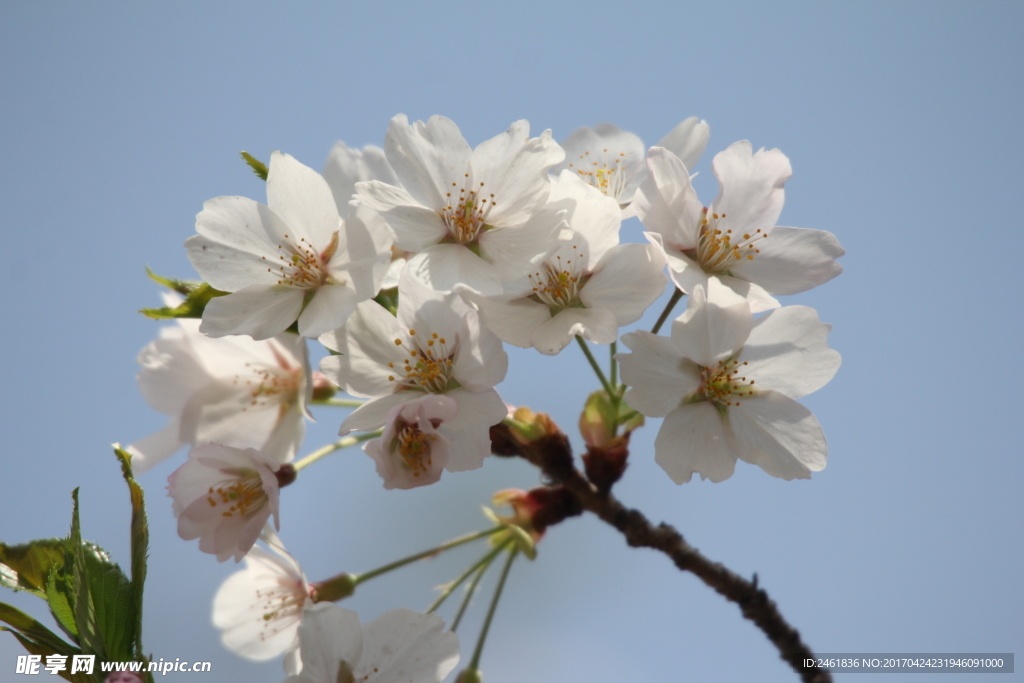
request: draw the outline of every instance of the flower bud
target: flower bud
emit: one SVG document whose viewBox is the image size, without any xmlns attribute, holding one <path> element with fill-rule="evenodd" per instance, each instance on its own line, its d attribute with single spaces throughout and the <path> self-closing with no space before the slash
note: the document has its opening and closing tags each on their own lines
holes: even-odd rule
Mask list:
<svg viewBox="0 0 1024 683">
<path fill-rule="evenodd" d="M 357 580 L 356 576 L 348 573 L 343 573 L 324 581 L 311 584 L 310 589 L 311 595 L 313 602 L 336 602 L 352 595 L 355 591 Z"/>
<path fill-rule="evenodd" d="M 482 674 L 479 669 L 464 669 L 458 676 L 455 681 L 455 683 L 482 683 L 483 679 Z"/>
<path fill-rule="evenodd" d="M 312 400 L 319 401 L 328 399 L 334 396 L 339 388 L 324 375 L 318 371 L 312 371 L 312 378 L 313 387 L 312 392 Z"/>
<path fill-rule="evenodd" d="M 529 444 L 549 435 L 561 433 L 559 429 L 546 413 L 536 413 L 526 406 L 521 407 L 510 410 L 509 418 L 505 421 L 511 428 L 512 435 L 522 444 Z"/>
</svg>

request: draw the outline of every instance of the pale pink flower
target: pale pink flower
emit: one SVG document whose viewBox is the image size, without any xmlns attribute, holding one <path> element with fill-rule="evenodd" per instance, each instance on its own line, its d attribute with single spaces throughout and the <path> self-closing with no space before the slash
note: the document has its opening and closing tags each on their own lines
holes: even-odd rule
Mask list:
<svg viewBox="0 0 1024 683">
<path fill-rule="evenodd" d="M 444 395 L 427 394 L 411 402 L 395 406 L 389 411 L 382 437 L 364 443 L 363 449 L 376 463 L 377 473 L 382 477 L 386 489 L 407 489 L 431 484 L 439 480 L 443 470 L 449 459 L 450 440 L 439 430 L 443 424 L 455 418 L 458 408 L 456 400 Z"/>
</svg>

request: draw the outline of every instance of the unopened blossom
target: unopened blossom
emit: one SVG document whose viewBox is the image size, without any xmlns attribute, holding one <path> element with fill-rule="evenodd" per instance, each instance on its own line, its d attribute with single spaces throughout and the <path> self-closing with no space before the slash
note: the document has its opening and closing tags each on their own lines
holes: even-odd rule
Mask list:
<svg viewBox="0 0 1024 683">
<path fill-rule="evenodd" d="M 375 462 L 378 475 L 382 478 L 386 489 L 407 489 L 431 484 L 439 480 L 443 470 L 449 459 L 450 440 L 438 430 L 444 423 L 452 420 L 457 416 L 458 406 L 454 399 L 446 395 L 426 394 L 416 400 L 392 407 L 387 416 L 382 437 L 364 443 L 363 449 Z"/>
<path fill-rule="evenodd" d="M 392 234 L 378 215 L 368 210 L 357 210 L 342 221 L 330 188 L 322 176 L 286 154 L 275 152 L 271 157 L 267 182 L 268 205 L 241 197 L 219 197 L 206 202 L 195 223 L 198 234 L 186 240 L 189 258 L 200 275 L 214 288 L 232 293 L 211 299 L 204 312 L 201 331 L 213 337 L 244 333 L 258 340 L 273 337 L 298 321 L 298 332 L 311 338 L 342 325 L 357 303 L 376 296 L 390 261 Z"/>
<path fill-rule="evenodd" d="M 623 381 L 630 386 L 623 399 L 643 415 L 665 418 L 655 441 L 655 460 L 676 483 L 689 482 L 694 472 L 716 483 L 732 476 L 737 458 L 759 466 L 770 475 L 785 479 L 805 478 L 826 466 L 827 444 L 819 423 L 807 409 L 795 400 L 824 386 L 840 366 L 840 355 L 826 345 L 830 326 L 820 322 L 814 309 L 802 306 L 783 306 L 755 320 L 747 303 L 727 295 L 724 306 L 716 304 L 718 283 L 714 283 L 710 298 L 700 286 L 693 291 L 685 313 L 674 322 L 668 338 L 642 331 L 624 335 L 622 341 L 634 353 L 617 355 Z"/>
<path fill-rule="evenodd" d="M 284 683 L 440 683 L 459 662 L 459 645 L 457 635 L 444 629 L 444 620 L 436 614 L 424 614 L 405 609 L 387 611 L 371 623 L 361 625 L 356 612 L 328 603 L 319 603 L 306 609 L 299 627 L 300 660 L 288 662 L 288 677 Z"/>
<path fill-rule="evenodd" d="M 385 154 L 398 179 L 397 186 L 376 180 L 357 184 L 357 202 L 380 212 L 395 232 L 397 247 L 424 256 L 417 264 L 419 276 L 439 291 L 451 291 L 456 286 L 485 294 L 500 294 L 500 280 L 524 271 L 529 261 L 546 250 L 562 230 L 557 216 L 542 212 L 549 192 L 548 171 L 565 157 L 548 130 L 535 138 L 529 138 L 529 123 L 518 120 L 504 133 L 471 149 L 454 122 L 440 115 L 410 125 L 405 114 L 393 117 L 385 139 Z"/>
<path fill-rule="evenodd" d="M 637 189 L 648 173 L 645 160 L 646 149 L 641 138 L 610 123 L 599 123 L 594 128 L 582 127 L 572 132 L 562 144 L 566 157 L 565 161 L 553 170 L 557 171 L 567 169 L 575 173 L 578 177 L 618 202 L 624 211 L 623 218 L 634 215 L 630 205 Z M 656 145 L 668 149 L 682 159 L 687 168 L 694 168 L 709 141 L 709 127 L 705 121 L 692 117 L 681 122 Z"/>
<path fill-rule="evenodd" d="M 533 347 L 546 354 L 558 354 L 577 334 L 596 343 L 608 344 L 617 340 L 618 329 L 639 319 L 646 308 L 663 293 L 666 282 L 663 255 L 653 245 L 619 244 L 621 212 L 615 200 L 579 179 L 570 171 L 563 171 L 551 190 L 550 205 L 564 209 L 571 231 L 569 239 L 561 241 L 517 281 L 504 283 L 504 295 L 488 298 L 467 294 L 479 308 L 484 324 L 504 341 L 525 348 Z"/>
<path fill-rule="evenodd" d="M 270 550 L 255 545 L 245 557 L 245 568 L 231 575 L 221 586 L 214 597 L 212 621 L 221 632 L 221 641 L 226 648 L 244 658 L 256 661 L 268 660 L 297 647 L 297 632 L 304 607 L 312 605 L 310 586 L 298 563 L 285 549 L 271 529 L 267 528 L 262 535 Z"/>
<path fill-rule="evenodd" d="M 256 448 L 279 463 L 290 461 L 301 443 L 305 432 L 304 415 L 312 387 L 305 340 L 297 335 L 286 333 L 259 342 L 244 336 L 211 338 L 199 332 L 199 320 L 180 319 L 161 330 L 159 338 L 140 351 L 138 380 L 141 394 L 153 408 L 172 417 L 164 429 L 129 446 L 136 472 L 145 471 L 186 445 L 218 443 L 239 448 Z"/>
<path fill-rule="evenodd" d="M 320 370 L 351 395 L 370 399 L 345 419 L 339 432 L 343 435 L 355 430 L 370 431 L 387 425 L 393 409 L 419 400 L 428 395 L 445 396 L 456 403 L 454 415 L 440 422 L 436 432 L 448 440 L 448 471 L 459 471 L 478 468 L 490 451 L 489 427 L 503 420 L 508 410 L 493 387 L 504 379 L 509 362 L 498 338 L 480 324 L 478 313 L 454 294 L 437 292 L 416 279 L 407 267 L 398 286 L 401 293 L 396 317 L 374 301 L 361 303 L 344 328 L 322 336 L 319 341 L 338 353 L 321 360 Z M 449 413 L 445 410 L 432 415 L 438 419 Z M 441 408 L 435 401 L 433 410 Z"/>
<path fill-rule="evenodd" d="M 749 141 L 740 141 L 716 155 L 711 165 L 720 185 L 719 195 L 708 208 L 702 205 L 689 181 L 689 167 L 668 150 L 653 148 L 647 157 L 650 174 L 637 191 L 635 207 L 650 240 L 664 250 L 673 282 L 686 293 L 700 286 L 707 290 L 709 279 L 716 279 L 749 301 L 754 313 L 779 306 L 773 295 L 788 295 L 808 290 L 837 276 L 843 269 L 834 261 L 845 252 L 834 236 L 827 231 L 775 226 L 784 204 L 784 183 L 792 174 L 788 158 L 777 149 L 753 152 Z"/>
<path fill-rule="evenodd" d="M 200 539 L 199 550 L 216 555 L 219 562 L 232 556 L 237 563 L 250 551 L 272 514 L 279 529 L 279 485 L 276 473 L 279 463 L 255 449 L 241 449 L 215 444 L 209 444 L 192 449 L 187 462 L 169 476 L 168 492 L 173 500 L 173 511 L 178 520 L 178 534 L 185 540 Z"/>
</svg>

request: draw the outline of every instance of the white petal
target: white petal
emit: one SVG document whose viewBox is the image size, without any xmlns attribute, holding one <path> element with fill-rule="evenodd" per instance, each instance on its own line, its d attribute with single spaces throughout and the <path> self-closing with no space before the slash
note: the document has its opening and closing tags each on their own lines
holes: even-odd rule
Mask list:
<svg viewBox="0 0 1024 683">
<path fill-rule="evenodd" d="M 696 166 L 708 143 L 710 135 L 708 123 L 693 116 L 681 122 L 656 145 L 670 151 L 681 160 L 687 169 L 692 169 Z"/>
<path fill-rule="evenodd" d="M 341 232 L 338 247 L 328 264 L 328 272 L 338 281 L 346 281 L 353 290 L 360 301 L 373 297 L 379 292 L 382 280 L 391 262 L 391 249 L 394 239 L 394 235 L 379 213 L 364 207 L 358 207 L 345 222 Z"/>
<path fill-rule="evenodd" d="M 629 405 L 643 414 L 652 417 L 663 417 L 680 405 L 681 400 L 697 391 L 700 385 L 699 370 L 692 362 L 682 357 L 670 339 L 642 331 L 625 334 L 621 340 L 633 353 L 616 355 L 620 368 L 623 382 L 631 387 L 623 397 Z"/>
<path fill-rule="evenodd" d="M 344 218 L 353 210 L 349 203 L 354 196 L 356 183 L 362 181 L 377 180 L 393 185 L 399 184 L 397 178 L 387 162 L 383 150 L 374 146 L 366 146 L 361 151 L 347 147 L 344 142 L 339 141 L 333 146 L 323 171 L 323 175 L 331 189 L 340 215 Z"/>
<path fill-rule="evenodd" d="M 632 205 L 641 221 L 648 230 L 662 235 L 665 243 L 684 250 L 696 247 L 704 209 L 690 183 L 688 169 L 673 153 L 655 146 L 648 153 L 647 164 L 650 173 L 638 189 Z"/>
<path fill-rule="evenodd" d="M 828 348 L 827 340 L 831 325 L 821 323 L 815 310 L 804 306 L 787 306 L 773 311 L 757 320 L 738 359 L 749 363 L 746 373 L 765 389 L 771 389 L 796 399 L 820 389 L 834 376 L 841 363 L 840 353 Z"/>
<path fill-rule="evenodd" d="M 269 284 L 277 282 L 279 276 L 268 271 L 267 262 L 278 258 L 277 242 L 271 236 L 287 230 L 279 217 L 269 208 L 250 199 L 239 197 L 218 197 L 204 203 L 203 211 L 197 215 L 196 229 L 199 234 L 185 241 L 189 259 L 202 278 L 214 287 L 223 291 L 234 291 L 253 284 Z"/>
<path fill-rule="evenodd" d="M 726 275 L 708 276 L 708 286 L 713 287 L 717 285 L 723 285 L 735 295 L 735 297 L 745 299 L 754 314 L 778 308 L 781 304 L 759 285 L 739 278 Z"/>
<path fill-rule="evenodd" d="M 812 471 L 819 471 L 826 466 L 827 444 L 820 425 L 807 408 L 792 399 L 774 391 L 768 392 L 741 400 L 739 405 L 728 408 L 732 447 L 739 457 L 745 461 L 759 466 L 771 476 L 786 479 L 809 478 Z"/>
<path fill-rule="evenodd" d="M 402 188 L 375 181 L 357 183 L 357 199 L 360 205 L 381 213 L 385 220 L 395 233 L 397 246 L 408 251 L 418 252 L 444 239 L 448 233 L 447 227 L 437 211 L 423 206 Z"/>
<path fill-rule="evenodd" d="M 529 124 L 524 119 L 514 123 L 506 132 L 480 144 L 473 152 L 470 165 L 473 180 L 484 183 L 484 193 L 495 195 L 495 203 L 488 214 L 488 223 L 498 226 L 508 226 L 522 224 L 546 201 L 550 188 L 547 172 L 564 158 L 564 151 L 551 137 L 550 131 L 546 131 L 536 138 L 529 138 Z"/>
<path fill-rule="evenodd" d="M 386 135 L 384 147 L 387 158 L 401 184 L 420 205 L 439 210 L 446 205 L 445 192 L 451 182 L 461 181 L 468 168 L 471 150 L 455 123 L 442 116 L 432 116 L 427 122 L 417 121 L 410 126 L 404 113 L 392 118 Z"/>
<path fill-rule="evenodd" d="M 436 614 L 424 614 L 406 609 L 396 609 L 385 613 L 365 626 L 363 650 L 359 666 L 353 671 L 358 681 L 365 675 L 367 683 L 413 682 L 418 683 L 440 683 L 455 667 L 459 660 L 459 645 L 457 635 L 445 630 L 444 620 Z"/>
<path fill-rule="evenodd" d="M 594 172 L 598 169 L 605 170 L 607 185 L 604 189 L 606 194 L 620 204 L 630 202 L 641 178 L 643 167 L 644 145 L 641 139 L 633 133 L 622 130 L 610 123 L 599 123 L 593 129 L 582 127 L 572 132 L 562 144 L 566 155 L 565 162 L 558 166 L 556 170 L 567 169 L 589 184 L 600 183 Z"/>
<path fill-rule="evenodd" d="M 576 177 L 571 171 L 567 170 L 562 172 L 558 179 L 552 186 L 550 198 L 550 202 L 567 202 L 570 208 L 568 220 L 573 232 L 584 237 L 587 243 L 587 253 L 588 263 L 592 267 L 612 248 L 619 244 L 619 234 L 622 218 L 622 214 L 617 201 L 613 198 L 605 195 L 599 190 Z"/>
<path fill-rule="evenodd" d="M 398 320 L 373 300 L 359 303 L 344 328 L 322 335 L 319 339 L 327 348 L 337 351 L 340 355 L 327 356 L 320 362 L 320 371 L 347 392 L 359 397 L 376 397 L 391 393 L 394 389 L 394 383 L 387 378 L 393 371 L 388 368 L 388 363 L 399 363 L 403 360 L 402 351 L 395 346 L 394 341 L 400 334 Z"/>
<path fill-rule="evenodd" d="M 476 311 L 470 310 L 464 314 L 458 338 L 459 342 L 453 361 L 452 373 L 455 378 L 461 385 L 472 391 L 484 391 L 493 387 L 504 379 L 508 368 L 508 359 L 500 340 L 488 329 L 482 326 Z"/>
<path fill-rule="evenodd" d="M 751 260 L 745 260 L 731 270 L 734 275 L 758 284 L 772 294 L 787 295 L 803 292 L 830 280 L 842 272 L 842 267 L 834 261 L 845 253 L 835 236 L 827 231 L 776 226 L 772 229 L 768 238 L 758 242 L 759 253 Z"/>
<path fill-rule="evenodd" d="M 287 234 L 292 243 L 297 244 L 303 237 L 319 252 L 326 248 L 335 232 L 340 228 L 341 218 L 328 184 L 319 173 L 298 161 L 289 154 L 274 152 L 271 157 L 266 185 L 269 206 L 283 221 L 288 227 Z"/>
<path fill-rule="evenodd" d="M 681 406 L 667 415 L 655 439 L 655 460 L 676 484 L 690 482 L 693 472 L 716 483 L 732 477 L 737 457 L 731 450 L 723 430 L 722 419 L 715 408 L 708 401 Z"/>
<path fill-rule="evenodd" d="M 485 232 L 478 240 L 481 255 L 497 269 L 500 279 L 504 281 L 511 281 L 525 277 L 531 265 L 551 249 L 568 225 L 564 218 L 564 211 L 545 209 L 537 212 L 524 224 L 511 228 L 496 229 Z"/>
<path fill-rule="evenodd" d="M 267 339 L 284 331 L 296 320 L 302 307 L 305 291 L 300 289 L 277 285 L 252 285 L 231 294 L 211 299 L 205 309 L 200 331 L 212 337 L 240 334 L 247 334 L 258 340 Z"/>
<path fill-rule="evenodd" d="M 479 308 L 479 314 L 484 325 L 503 341 L 522 348 L 530 348 L 532 344 L 532 336 L 537 329 L 551 319 L 549 306 L 527 299 L 523 299 L 507 302 L 495 299 L 479 297 L 470 297 Z"/>
<path fill-rule="evenodd" d="M 298 631 L 302 664 L 301 680 L 319 683 L 335 683 L 338 679 L 339 664 L 344 661 L 351 670 L 355 668 L 362 655 L 364 644 L 363 632 L 356 612 L 325 602 L 305 608 Z"/>
<path fill-rule="evenodd" d="M 414 273 L 417 278 L 429 284 L 430 287 L 440 292 L 449 292 L 457 289 L 466 289 L 487 296 L 501 295 L 502 289 L 497 269 L 492 265 L 461 244 L 437 244 L 418 254 L 409 261 L 405 270 Z"/>
<path fill-rule="evenodd" d="M 134 472 L 141 474 L 173 454 L 186 444 L 179 438 L 180 426 L 179 420 L 175 419 L 170 421 L 165 428 L 128 446 L 126 450 L 132 455 L 132 464 Z"/>
<path fill-rule="evenodd" d="M 667 279 L 663 272 L 665 261 L 662 253 L 652 245 L 624 244 L 616 247 L 609 252 L 603 262 L 597 265 L 597 270 L 580 291 L 580 299 L 588 308 L 608 310 L 614 314 L 617 326 L 627 325 L 639 319 L 643 313 L 664 291 Z"/>
<path fill-rule="evenodd" d="M 344 285 L 324 285 L 316 290 L 306 307 L 298 318 L 298 326 L 300 335 L 309 338 L 316 338 L 344 325 L 356 307 L 357 298 L 353 290 Z"/>
<path fill-rule="evenodd" d="M 353 431 L 372 431 L 383 427 L 387 421 L 387 415 L 393 408 L 415 400 L 422 397 L 423 393 L 415 391 L 400 391 L 395 393 L 379 397 L 364 404 L 351 413 L 343 422 L 339 430 L 339 435 L 344 436 Z"/>
<path fill-rule="evenodd" d="M 458 411 L 454 418 L 443 423 L 437 430 L 450 440 L 448 470 L 454 472 L 479 468 L 490 453 L 491 442 L 488 429 L 503 420 L 508 415 L 508 408 L 494 389 L 476 393 L 461 388 L 447 393 L 448 396 L 456 400 L 458 404 Z"/>
<path fill-rule="evenodd" d="M 716 227 L 724 232 L 731 229 L 735 234 L 754 233 L 758 229 L 767 232 L 776 224 L 784 203 L 784 183 L 793 174 L 788 158 L 779 150 L 761 150 L 753 154 L 749 141 L 742 141 L 733 144 L 715 157 L 712 163 L 713 170 L 720 183 L 720 193 L 711 206 L 711 213 L 726 214 L 719 221 Z"/>
<path fill-rule="evenodd" d="M 732 303 L 733 299 L 726 299 L 727 306 L 716 305 L 714 287 L 710 298 L 701 287 L 691 293 L 686 312 L 672 323 L 671 337 L 674 345 L 684 356 L 705 367 L 712 367 L 717 363 L 733 356 L 743 347 L 753 326 L 753 317 L 746 302 Z"/>
<path fill-rule="evenodd" d="M 595 343 L 608 345 L 616 340 L 618 331 L 614 314 L 608 309 L 567 308 L 562 310 L 533 332 L 531 344 L 539 351 L 547 355 L 556 355 L 563 349 L 578 335 Z"/>
</svg>

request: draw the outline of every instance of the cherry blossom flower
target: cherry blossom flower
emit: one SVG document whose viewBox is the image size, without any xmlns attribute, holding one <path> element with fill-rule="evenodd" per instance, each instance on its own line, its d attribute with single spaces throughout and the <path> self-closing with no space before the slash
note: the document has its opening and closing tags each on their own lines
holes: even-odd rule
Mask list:
<svg viewBox="0 0 1024 683">
<path fill-rule="evenodd" d="M 199 550 L 213 554 L 221 561 L 233 556 L 238 563 L 253 546 L 266 522 L 272 514 L 279 529 L 279 485 L 276 473 L 278 466 L 275 460 L 254 449 L 240 449 L 211 443 L 193 449 L 187 462 L 169 476 L 168 491 L 173 500 L 173 511 L 178 520 L 178 534 L 185 540 L 200 539 Z"/>
<path fill-rule="evenodd" d="M 504 283 L 505 293 L 499 297 L 485 298 L 470 293 L 465 295 L 479 307 L 484 324 L 504 341 L 525 348 L 533 347 L 546 354 L 558 354 L 577 334 L 596 343 L 611 343 L 617 339 L 619 327 L 635 322 L 664 290 L 666 279 L 662 272 L 665 263 L 661 252 L 651 245 L 619 244 L 621 212 L 615 200 L 579 179 L 567 169 L 552 186 L 550 206 L 564 207 L 572 231 L 570 239 L 560 242 L 523 277 L 513 283 Z"/>
<path fill-rule="evenodd" d="M 221 641 L 226 648 L 244 658 L 256 661 L 271 659 L 297 647 L 297 632 L 304 608 L 312 604 L 310 585 L 296 560 L 287 552 L 269 525 L 260 537 L 268 544 L 269 551 L 256 544 L 245 557 L 246 568 L 233 574 L 221 585 L 214 598 L 212 619 L 215 626 L 221 630 Z"/>
<path fill-rule="evenodd" d="M 410 125 L 405 114 L 392 118 L 383 149 L 401 185 L 375 181 L 357 183 L 358 202 L 380 212 L 395 232 L 397 247 L 425 257 L 416 263 L 421 277 L 438 291 L 451 291 L 456 285 L 488 295 L 500 294 L 500 278 L 511 279 L 525 269 L 530 260 L 547 250 L 561 230 L 557 215 L 538 217 L 537 212 L 542 211 L 549 192 L 548 170 L 565 157 L 548 130 L 536 138 L 529 138 L 529 123 L 518 120 L 504 133 L 471 149 L 454 122 L 438 115 Z"/>
<path fill-rule="evenodd" d="M 456 400 L 444 395 L 427 394 L 416 400 L 392 407 L 387 416 L 384 431 L 381 437 L 364 443 L 363 450 L 376 462 L 377 473 L 383 478 L 385 489 L 407 489 L 430 484 L 438 481 L 449 458 L 450 441 L 438 430 L 442 424 L 455 418 L 457 414 Z"/>
<path fill-rule="evenodd" d="M 129 446 L 136 472 L 145 471 L 186 445 L 196 445 L 214 442 L 240 448 L 257 448 L 280 464 L 291 460 L 302 441 L 305 430 L 303 418 L 312 388 L 305 340 L 297 335 L 285 333 L 264 341 L 238 336 L 213 339 L 199 333 L 199 320 L 179 319 L 176 324 L 164 327 L 159 337 L 140 352 L 138 361 L 142 368 L 138 376 L 140 392 L 153 408 L 172 417 L 164 429 Z"/>
<path fill-rule="evenodd" d="M 338 141 L 330 152 L 322 174 L 333 194 L 340 216 L 344 219 L 354 210 L 353 201 L 357 182 L 376 180 L 392 185 L 398 185 L 398 179 L 388 162 L 382 149 L 372 145 L 365 146 L 362 150 L 350 148 L 344 142 Z"/>
<path fill-rule="evenodd" d="M 792 174 L 789 160 L 778 149 L 752 153 L 750 142 L 740 141 L 716 155 L 711 165 L 720 185 L 719 195 L 708 209 L 702 206 L 689 181 L 689 167 L 669 151 L 653 147 L 648 156 L 650 174 L 637 191 L 635 203 L 637 214 L 648 230 L 647 237 L 665 251 L 672 280 L 685 292 L 691 292 L 699 285 L 707 290 L 709 279 L 717 279 L 749 302 L 755 313 L 780 306 L 771 294 L 786 295 L 805 291 L 836 277 L 843 269 L 834 261 L 845 252 L 831 233 L 820 230 L 774 226 L 784 203 L 784 183 Z"/>
<path fill-rule="evenodd" d="M 455 414 L 435 428 L 448 442 L 448 471 L 459 471 L 478 468 L 490 451 L 489 427 L 503 420 L 508 410 L 493 387 L 505 378 L 508 361 L 499 339 L 480 324 L 478 314 L 455 294 L 435 292 L 415 277 L 407 266 L 400 284 L 401 296 L 396 317 L 375 302 L 361 302 L 345 327 L 322 336 L 319 341 L 340 354 L 322 359 L 320 370 L 351 395 L 371 399 L 348 416 L 341 425 L 342 436 L 354 430 L 375 430 L 387 424 L 393 408 L 414 402 L 426 395 L 443 395 L 455 401 Z"/>
<path fill-rule="evenodd" d="M 301 656 L 301 668 L 293 667 L 286 683 L 440 683 L 459 662 L 459 644 L 456 634 L 444 630 L 444 620 L 436 614 L 424 614 L 405 609 L 390 610 L 370 623 L 361 626 L 356 612 L 328 603 L 320 603 L 306 609 L 298 630 Z"/>
<path fill-rule="evenodd" d="M 644 162 L 646 147 L 638 136 L 609 123 L 599 123 L 594 128 L 582 127 L 575 130 L 562 144 L 566 157 L 565 161 L 553 170 L 557 172 L 566 169 L 576 173 L 578 177 L 618 202 L 624 211 L 623 218 L 631 217 L 634 213 L 630 205 L 637 189 L 649 173 Z M 692 117 L 681 122 L 656 145 L 668 149 L 682 159 L 687 168 L 694 168 L 709 141 L 709 128 L 707 123 Z"/>
<path fill-rule="evenodd" d="M 219 197 L 206 202 L 195 223 L 198 234 L 186 240 L 189 258 L 200 275 L 214 288 L 232 293 L 212 299 L 205 309 L 201 331 L 214 337 L 246 333 L 256 339 L 266 339 L 283 331 L 298 319 L 298 333 L 311 338 L 342 325 L 357 303 L 376 296 L 390 260 L 391 233 L 380 217 L 370 210 L 357 210 L 342 222 L 330 189 L 322 176 L 286 154 L 275 152 L 271 158 L 267 182 L 268 206 L 243 197 Z"/>
<path fill-rule="evenodd" d="M 647 417 L 665 417 L 655 441 L 655 460 L 676 483 L 689 482 L 694 472 L 716 483 L 732 476 L 737 458 L 759 466 L 772 476 L 785 479 L 806 478 L 826 465 L 827 445 L 819 423 L 807 409 L 795 400 L 820 388 L 832 378 L 840 365 L 840 355 L 826 346 L 830 325 L 821 323 L 814 309 L 802 306 L 785 306 L 755 320 L 746 302 L 727 297 L 728 306 L 717 305 L 716 283 L 709 298 L 701 286 L 693 291 L 686 312 L 673 323 L 670 339 L 642 331 L 624 335 L 622 340 L 634 353 L 618 355 L 623 381 L 632 387 L 623 395 L 627 403 Z"/>
</svg>

